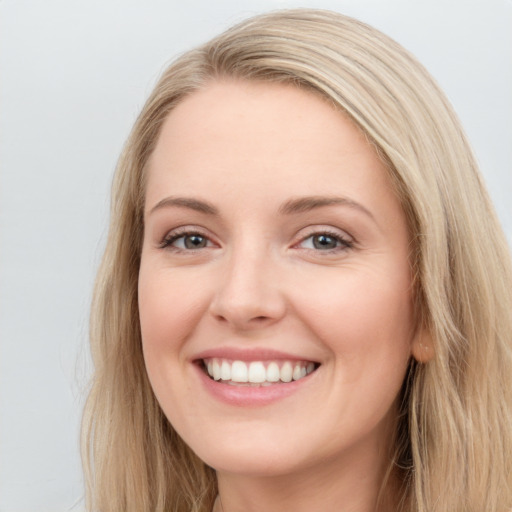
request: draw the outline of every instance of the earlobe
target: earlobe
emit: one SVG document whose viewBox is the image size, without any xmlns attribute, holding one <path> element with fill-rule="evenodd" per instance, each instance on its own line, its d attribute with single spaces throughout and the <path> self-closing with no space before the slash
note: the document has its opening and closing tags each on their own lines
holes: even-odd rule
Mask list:
<svg viewBox="0 0 512 512">
<path fill-rule="evenodd" d="M 412 343 L 411 353 L 415 360 L 420 363 L 428 363 L 434 358 L 435 354 L 433 340 L 428 328 L 422 327 L 416 335 Z"/>
</svg>

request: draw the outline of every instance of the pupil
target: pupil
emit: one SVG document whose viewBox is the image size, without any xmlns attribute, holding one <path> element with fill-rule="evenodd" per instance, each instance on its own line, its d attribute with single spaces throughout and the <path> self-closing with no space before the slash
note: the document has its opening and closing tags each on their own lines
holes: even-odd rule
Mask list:
<svg viewBox="0 0 512 512">
<path fill-rule="evenodd" d="M 336 248 L 337 244 L 337 240 L 333 237 L 328 235 L 323 234 L 325 235 L 318 235 L 313 238 L 313 244 L 316 249 L 331 249 Z"/>
<path fill-rule="evenodd" d="M 184 244 L 187 249 L 193 249 L 202 248 L 206 246 L 206 240 L 203 236 L 199 235 L 191 235 L 185 238 L 185 244 Z"/>
</svg>

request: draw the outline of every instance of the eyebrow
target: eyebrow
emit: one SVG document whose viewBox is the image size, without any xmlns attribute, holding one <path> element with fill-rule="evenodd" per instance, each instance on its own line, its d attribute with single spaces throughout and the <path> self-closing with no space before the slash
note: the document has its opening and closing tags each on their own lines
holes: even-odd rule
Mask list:
<svg viewBox="0 0 512 512">
<path fill-rule="evenodd" d="M 182 197 L 166 197 L 160 201 L 150 210 L 149 214 L 151 214 L 155 211 L 164 208 L 176 206 L 191 209 L 197 211 L 201 213 L 212 215 L 218 215 L 219 212 L 217 208 L 210 203 L 205 201 L 192 198 Z"/>
<path fill-rule="evenodd" d="M 346 206 L 360 211 L 375 220 L 374 216 L 367 208 L 353 200 L 345 197 L 331 196 L 307 196 L 288 200 L 280 206 L 278 213 L 284 215 L 307 212 L 319 208 L 334 205 Z M 212 204 L 206 201 L 188 197 L 177 197 L 171 196 L 161 200 L 150 210 L 149 215 L 160 209 L 171 207 L 178 207 L 187 208 L 202 213 L 210 215 L 219 215 L 219 210 Z"/>
<path fill-rule="evenodd" d="M 305 212 L 318 208 L 334 205 L 346 206 L 360 211 L 368 216 L 373 220 L 375 219 L 372 213 L 365 207 L 359 203 L 351 199 L 345 197 L 331 196 L 308 196 L 286 201 L 279 209 L 279 213 L 284 214 L 291 214 Z"/>
</svg>

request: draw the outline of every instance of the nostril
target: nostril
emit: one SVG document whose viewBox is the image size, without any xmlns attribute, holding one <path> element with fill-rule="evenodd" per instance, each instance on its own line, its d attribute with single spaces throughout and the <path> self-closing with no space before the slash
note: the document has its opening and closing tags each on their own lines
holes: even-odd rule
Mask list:
<svg viewBox="0 0 512 512">
<path fill-rule="evenodd" d="M 225 324 L 230 324 L 237 328 L 245 329 L 260 328 L 270 324 L 282 318 L 286 310 L 284 299 L 276 292 L 273 296 L 263 297 L 255 293 L 249 293 L 245 286 L 245 295 L 240 296 L 233 294 L 219 292 L 218 296 L 213 299 L 210 308 L 210 313 L 216 321 Z"/>
</svg>

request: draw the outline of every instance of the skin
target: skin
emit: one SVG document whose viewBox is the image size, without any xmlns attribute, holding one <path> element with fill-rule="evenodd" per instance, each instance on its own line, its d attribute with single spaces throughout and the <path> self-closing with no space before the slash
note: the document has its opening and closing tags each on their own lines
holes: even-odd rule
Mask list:
<svg viewBox="0 0 512 512">
<path fill-rule="evenodd" d="M 139 303 L 144 355 L 150 382 L 165 414 L 183 439 L 205 462 L 217 470 L 223 512 L 291 510 L 299 512 L 316 510 L 373 511 L 388 459 L 396 417 L 396 400 L 411 356 L 421 354 L 421 334 L 414 326 L 408 232 L 404 214 L 392 189 L 386 169 L 362 133 L 346 117 L 317 96 L 288 85 L 234 81 L 213 82 L 183 100 L 168 116 L 150 160 L 146 193 L 145 230 L 139 280 Z M 217 347 L 275 349 L 320 363 L 319 368 L 293 394 L 265 406 L 243 407 L 216 400 L 203 386 L 193 357 L 202 351 Z M 310 197 L 343 198 L 342 202 L 283 212 L 283 205 L 291 200 Z M 209 203 L 217 212 L 198 211 L 196 203 L 169 204 L 168 197 L 181 197 Z M 189 248 L 190 232 L 200 234 L 200 248 Z M 328 233 L 329 249 L 317 244 L 322 233 Z M 173 234 L 177 239 L 164 247 Z"/>
</svg>

